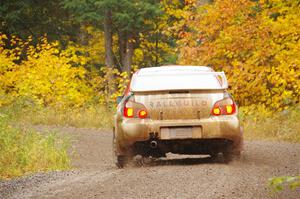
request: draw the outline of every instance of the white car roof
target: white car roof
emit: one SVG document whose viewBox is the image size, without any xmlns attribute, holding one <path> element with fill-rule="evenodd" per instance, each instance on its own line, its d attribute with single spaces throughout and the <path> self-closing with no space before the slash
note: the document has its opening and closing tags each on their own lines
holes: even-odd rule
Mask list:
<svg viewBox="0 0 300 199">
<path fill-rule="evenodd" d="M 178 66 L 173 65 L 169 66 L 165 66 L 144 68 L 139 70 L 133 74 L 130 86 L 130 91 L 135 92 L 153 91 L 172 90 L 186 90 L 221 89 L 227 89 L 228 87 L 227 80 L 224 72 L 215 72 L 212 68 L 204 66 Z"/>
</svg>

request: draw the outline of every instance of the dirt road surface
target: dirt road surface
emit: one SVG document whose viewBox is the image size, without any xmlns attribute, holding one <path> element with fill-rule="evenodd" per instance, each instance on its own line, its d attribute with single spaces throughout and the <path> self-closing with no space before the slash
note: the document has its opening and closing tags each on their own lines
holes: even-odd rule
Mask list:
<svg viewBox="0 0 300 199">
<path fill-rule="evenodd" d="M 210 158 L 201 158 L 193 156 L 185 156 L 169 155 L 167 159 L 159 160 L 153 164 L 140 167 L 129 166 L 123 169 L 117 169 L 112 162 L 112 132 L 87 129 L 78 129 L 77 128 L 55 128 L 59 131 L 71 136 L 73 145 L 72 162 L 74 169 L 70 171 L 61 171 L 35 174 L 7 181 L 0 182 L 0 198 L 70 198 L 74 199 L 81 198 L 189 198 L 213 199 L 226 198 L 247 198 L 251 199 L 260 198 L 288 198 L 295 199 L 300 198 L 300 190 L 292 191 L 287 190 L 279 194 L 271 194 L 267 184 L 267 179 L 272 176 L 289 175 L 296 175 L 300 173 L 300 144 L 283 143 L 259 141 L 245 143 L 245 150 L 241 160 L 235 160 L 228 164 L 211 162 Z M 42 131 L 51 127 L 35 127 Z"/>
</svg>

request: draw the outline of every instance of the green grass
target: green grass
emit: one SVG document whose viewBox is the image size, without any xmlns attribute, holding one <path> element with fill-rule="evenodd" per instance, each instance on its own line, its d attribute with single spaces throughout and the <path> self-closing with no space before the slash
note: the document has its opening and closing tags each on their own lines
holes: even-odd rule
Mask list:
<svg viewBox="0 0 300 199">
<path fill-rule="evenodd" d="M 66 138 L 60 137 L 56 133 L 52 132 L 46 135 L 41 134 L 32 130 L 19 129 L 11 126 L 7 115 L 0 114 L 0 179 L 6 179 L 34 172 L 57 170 L 62 170 L 70 168 L 70 160 L 67 153 L 68 145 L 68 141 Z"/>
<path fill-rule="evenodd" d="M 92 127 L 104 129 L 113 127 L 113 113 L 112 109 L 101 106 L 90 106 L 78 108 L 69 108 L 65 109 L 59 108 L 42 108 L 24 101 L 19 101 L 19 102 L 0 108 L 0 179 L 8 179 L 14 177 L 21 176 L 25 174 L 43 171 L 60 170 L 70 169 L 70 160 L 67 152 L 69 143 L 67 138 L 57 133 L 53 132 L 40 133 L 33 130 L 31 130 L 31 125 L 36 125 L 40 124 L 45 125 L 54 125 L 80 127 Z"/>
<path fill-rule="evenodd" d="M 244 127 L 244 131 L 245 139 L 252 140 L 272 140 L 279 141 L 296 142 L 300 143 L 300 107 L 295 107 L 297 108 L 292 108 L 279 113 L 275 113 L 268 117 L 259 115 L 259 111 L 256 115 L 251 115 L 242 117 L 242 122 Z"/>
</svg>

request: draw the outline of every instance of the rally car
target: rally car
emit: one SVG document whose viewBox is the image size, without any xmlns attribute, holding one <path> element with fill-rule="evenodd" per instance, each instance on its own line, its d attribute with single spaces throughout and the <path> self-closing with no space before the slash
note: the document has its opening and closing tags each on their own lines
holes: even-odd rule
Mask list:
<svg viewBox="0 0 300 199">
<path fill-rule="evenodd" d="M 233 156 L 240 156 L 243 144 L 243 135 L 238 116 L 238 108 L 233 98 L 227 90 L 228 86 L 227 80 L 224 72 L 215 72 L 212 68 L 203 66 L 162 66 L 141 69 L 134 73 L 128 86 L 123 96 L 119 98 L 117 110 L 115 116 L 113 138 L 113 151 L 115 163 L 118 167 L 122 167 L 132 158 L 136 156 L 158 158 L 165 157 L 167 153 L 184 154 L 199 154 L 208 155 L 215 159 L 221 155 L 226 162 L 229 162 Z"/>
</svg>

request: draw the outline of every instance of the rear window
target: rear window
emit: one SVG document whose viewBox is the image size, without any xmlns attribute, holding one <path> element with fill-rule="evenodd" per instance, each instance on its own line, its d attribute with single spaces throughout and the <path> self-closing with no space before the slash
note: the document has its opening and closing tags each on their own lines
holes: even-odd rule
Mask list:
<svg viewBox="0 0 300 199">
<path fill-rule="evenodd" d="M 227 89 L 228 86 L 226 77 L 224 72 L 218 72 L 196 71 L 192 72 L 186 71 L 178 71 L 180 72 L 160 73 L 161 72 L 153 73 L 142 73 L 134 74 L 131 81 L 130 90 L 134 92 L 152 91 L 175 90 L 194 90 L 223 89 Z"/>
</svg>

